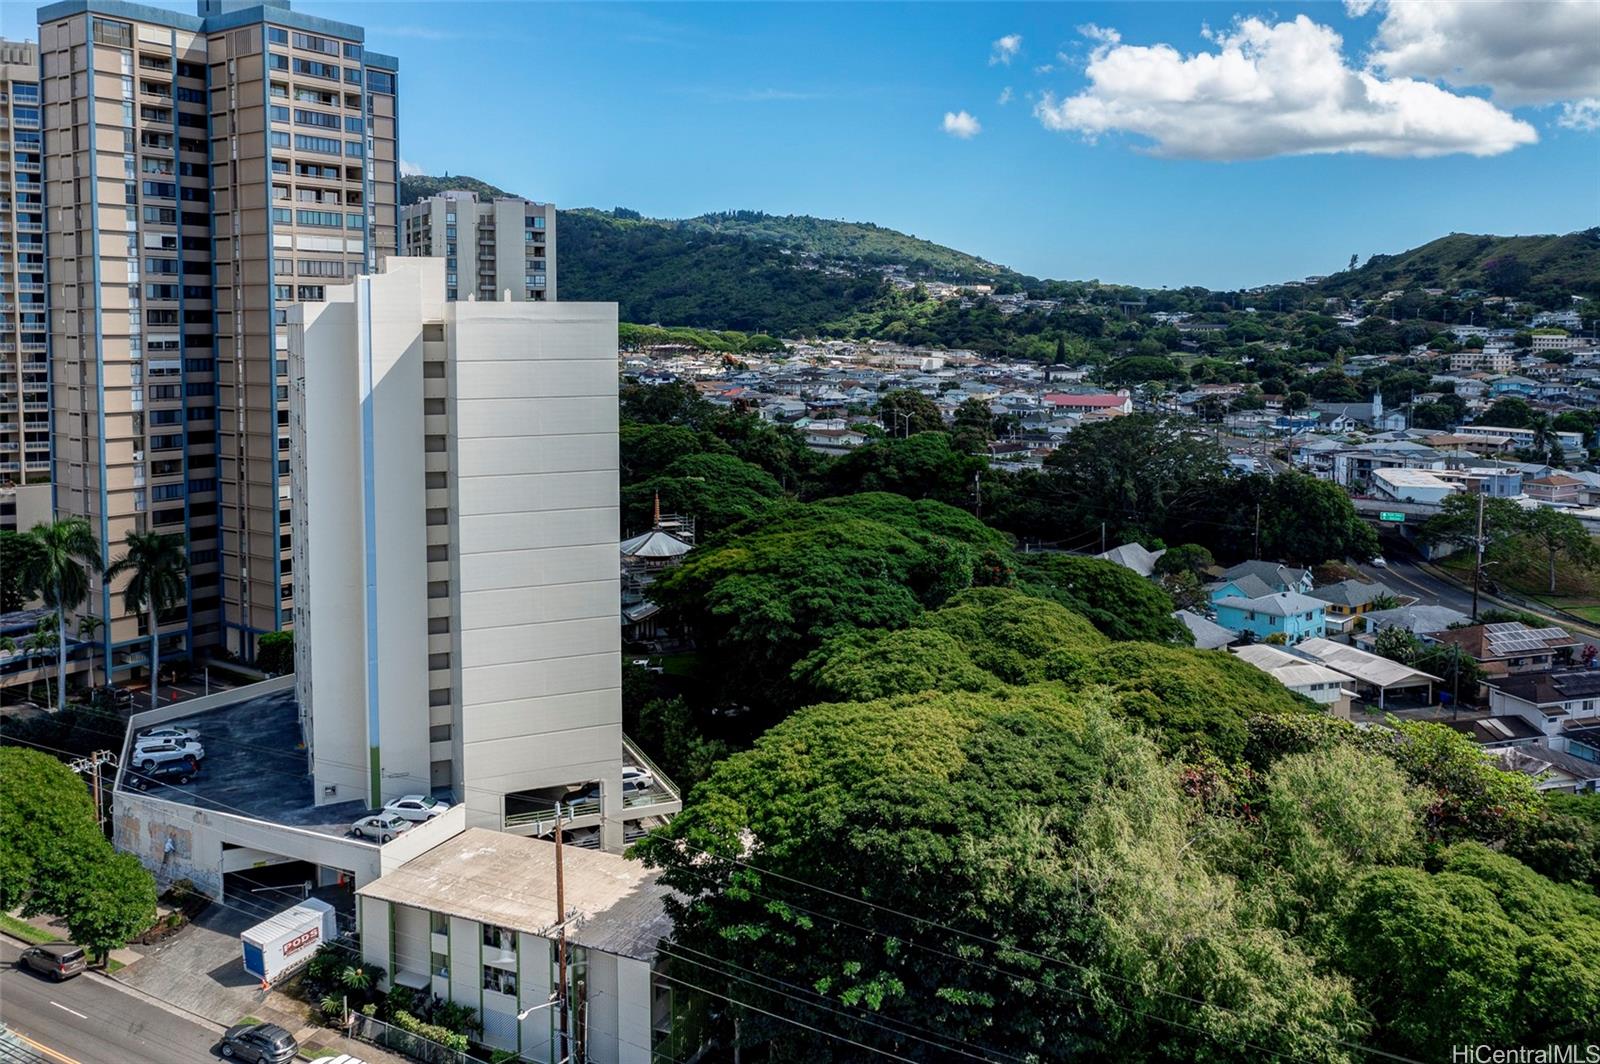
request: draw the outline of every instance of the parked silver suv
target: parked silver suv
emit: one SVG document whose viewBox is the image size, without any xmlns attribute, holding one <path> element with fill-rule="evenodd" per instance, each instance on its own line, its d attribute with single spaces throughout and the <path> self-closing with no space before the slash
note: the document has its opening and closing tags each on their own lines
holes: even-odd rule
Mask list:
<svg viewBox="0 0 1600 1064">
<path fill-rule="evenodd" d="M 135 745 L 131 759 L 133 765 L 146 773 L 160 765 L 187 762 L 191 767 L 198 764 L 205 756 L 204 749 L 200 743 L 191 740 L 180 744 L 167 741 L 148 742 Z"/>
</svg>

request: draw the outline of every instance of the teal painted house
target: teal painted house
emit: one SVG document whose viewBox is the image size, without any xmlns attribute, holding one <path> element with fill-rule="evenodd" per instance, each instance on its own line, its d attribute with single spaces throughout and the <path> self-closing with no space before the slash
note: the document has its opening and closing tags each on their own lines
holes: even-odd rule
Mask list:
<svg viewBox="0 0 1600 1064">
<path fill-rule="evenodd" d="M 1217 622 L 1224 627 L 1241 633 L 1250 632 L 1257 642 L 1265 642 L 1274 635 L 1282 635 L 1287 644 L 1297 643 L 1306 638 L 1321 637 L 1324 633 L 1324 602 L 1296 591 L 1287 591 L 1269 595 L 1249 598 L 1232 596 L 1222 598 L 1214 603 Z"/>
</svg>

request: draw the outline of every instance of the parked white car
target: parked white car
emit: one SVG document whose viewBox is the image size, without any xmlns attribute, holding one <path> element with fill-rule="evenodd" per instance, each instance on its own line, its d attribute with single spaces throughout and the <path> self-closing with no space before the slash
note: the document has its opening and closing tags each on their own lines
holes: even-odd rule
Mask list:
<svg viewBox="0 0 1600 1064">
<path fill-rule="evenodd" d="M 428 821 L 448 811 L 451 807 L 451 803 L 426 795 L 403 795 L 384 804 L 384 811 L 414 822 Z"/>
<path fill-rule="evenodd" d="M 622 771 L 622 785 L 625 793 L 647 790 L 655 786 L 655 779 L 651 772 L 641 767 L 629 765 L 624 765 Z"/>
<path fill-rule="evenodd" d="M 166 741 L 181 742 L 187 740 L 198 740 L 199 734 L 196 729 L 167 725 L 160 725 L 137 733 L 136 742 L 141 744 L 152 741 Z"/>
<path fill-rule="evenodd" d="M 141 771 L 148 772 L 156 766 L 186 761 L 196 765 L 205 757 L 203 747 L 197 742 L 191 741 L 182 745 L 168 742 L 157 742 L 136 746 L 131 761 Z"/>
<path fill-rule="evenodd" d="M 194 737 L 165 738 L 153 737 L 149 738 L 141 737 L 135 739 L 134 748 L 135 761 L 143 750 L 170 746 L 191 751 L 197 761 L 204 756 L 203 745 Z"/>
<path fill-rule="evenodd" d="M 397 815 L 386 813 L 378 813 L 361 818 L 352 825 L 350 832 L 358 838 L 371 839 L 381 843 L 387 842 L 411 828 L 411 822 Z"/>
</svg>

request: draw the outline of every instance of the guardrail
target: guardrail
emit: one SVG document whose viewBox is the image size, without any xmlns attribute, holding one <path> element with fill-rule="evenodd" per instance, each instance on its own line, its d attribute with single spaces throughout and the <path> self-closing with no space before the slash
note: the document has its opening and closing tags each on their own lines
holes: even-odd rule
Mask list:
<svg viewBox="0 0 1600 1064">
<path fill-rule="evenodd" d="M 506 828 L 531 827 L 534 834 L 539 835 L 553 830 L 557 817 L 556 811 L 553 807 L 546 810 L 536 810 L 504 816 L 502 825 Z M 569 822 L 591 816 L 600 816 L 601 806 L 599 800 L 588 802 L 565 804 L 562 810 L 562 821 Z"/>
<path fill-rule="evenodd" d="M 681 788 L 666 775 L 655 762 L 646 755 L 631 739 L 624 735 L 623 740 L 624 749 L 636 762 L 650 771 L 657 783 L 666 788 L 676 798 L 681 798 Z"/>
</svg>

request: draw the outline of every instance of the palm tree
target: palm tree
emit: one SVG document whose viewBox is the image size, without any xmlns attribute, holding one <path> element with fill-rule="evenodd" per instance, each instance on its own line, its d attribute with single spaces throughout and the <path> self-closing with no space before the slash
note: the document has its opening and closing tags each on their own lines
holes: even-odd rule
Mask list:
<svg viewBox="0 0 1600 1064">
<path fill-rule="evenodd" d="M 132 574 L 123 594 L 125 608 L 134 613 L 144 610 L 148 613 L 151 644 L 151 708 L 158 706 L 159 666 L 159 615 L 183 597 L 188 564 L 180 536 L 170 534 L 129 532 L 126 538 L 127 552 L 106 570 L 107 579 L 115 579 L 125 574 Z"/>
<path fill-rule="evenodd" d="M 66 614 L 80 605 L 89 593 L 89 574 L 85 564 L 99 566 L 101 558 L 100 545 L 88 521 L 81 517 L 69 517 L 37 525 L 29 534 L 40 547 L 32 561 L 29 583 L 38 588 L 46 606 L 54 610 L 56 615 L 58 665 L 57 686 L 57 709 L 65 709 L 66 636 Z"/>
<path fill-rule="evenodd" d="M 87 615 L 80 618 L 78 622 L 78 638 L 91 643 L 95 640 L 97 634 L 104 626 L 104 619 L 94 615 Z M 92 690 L 95 686 L 94 657 L 94 652 L 92 648 L 88 659 L 89 667 L 89 686 Z"/>
</svg>

